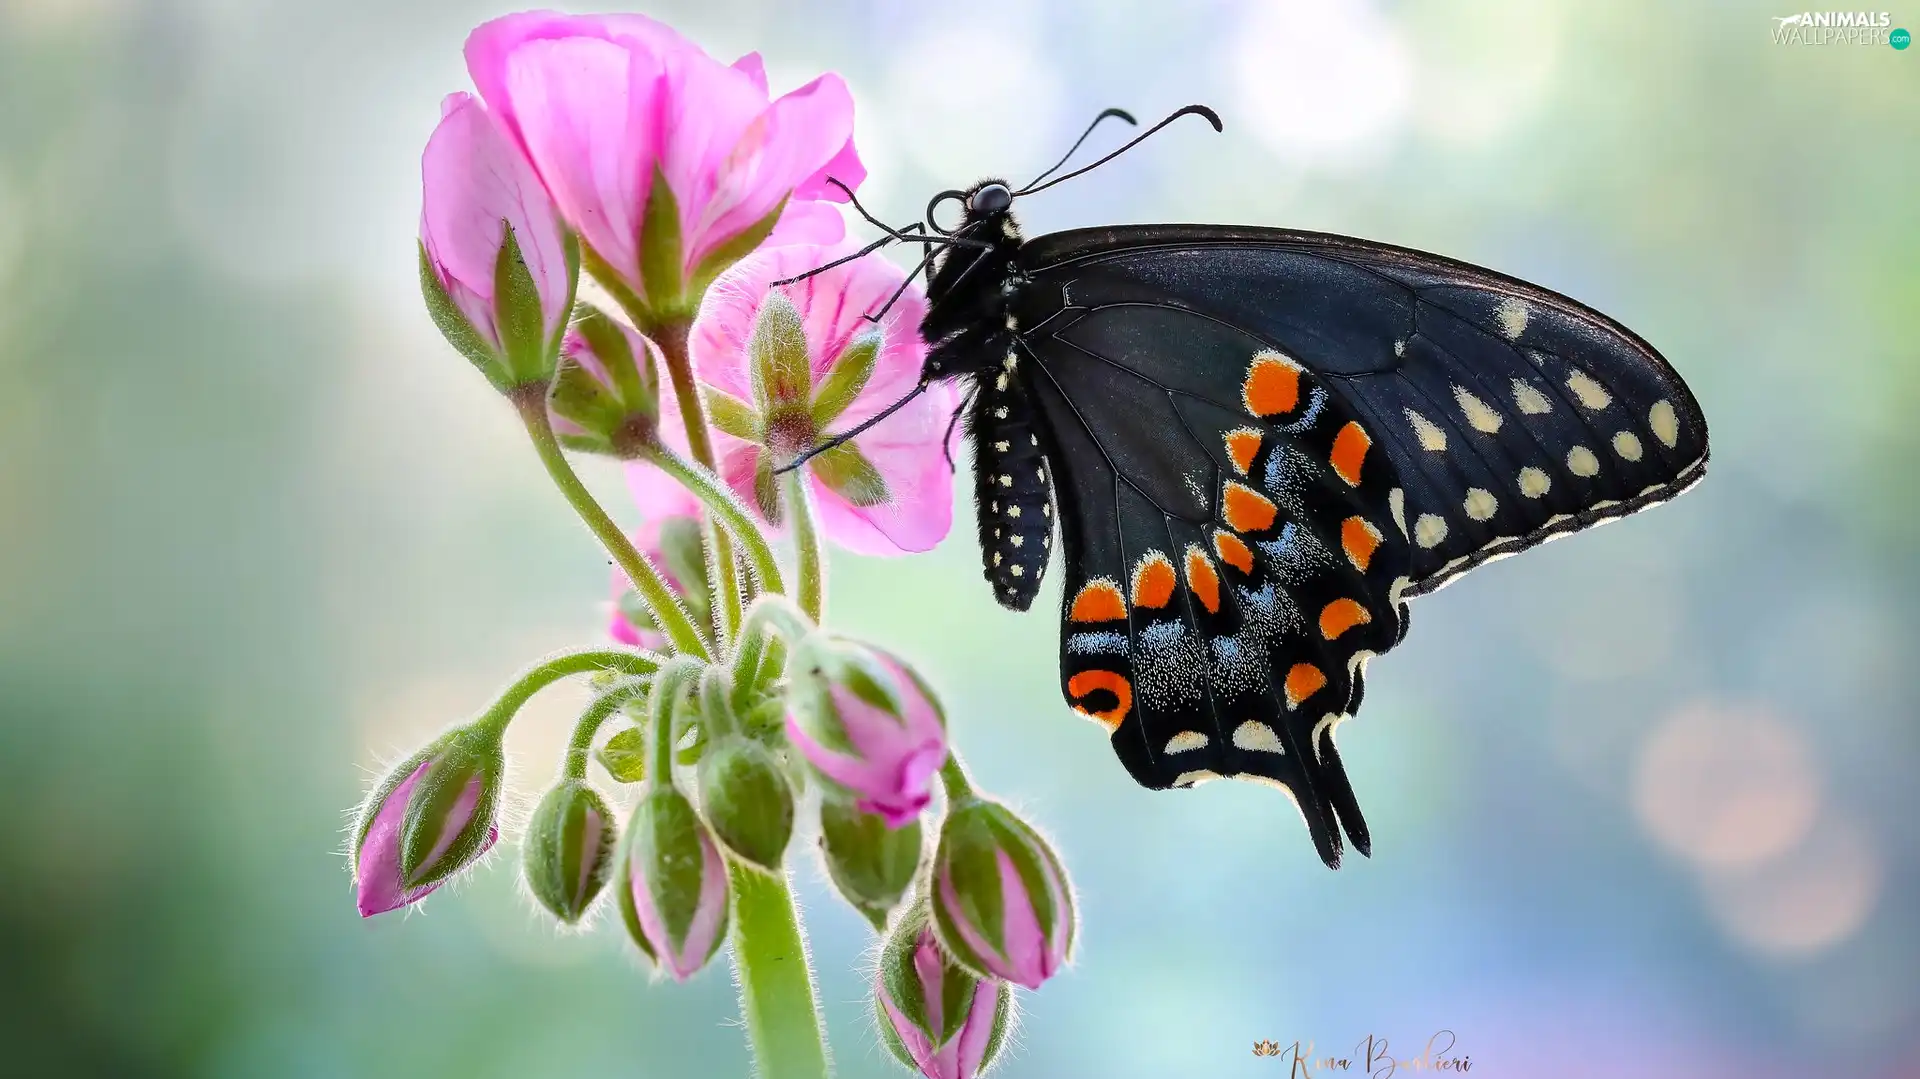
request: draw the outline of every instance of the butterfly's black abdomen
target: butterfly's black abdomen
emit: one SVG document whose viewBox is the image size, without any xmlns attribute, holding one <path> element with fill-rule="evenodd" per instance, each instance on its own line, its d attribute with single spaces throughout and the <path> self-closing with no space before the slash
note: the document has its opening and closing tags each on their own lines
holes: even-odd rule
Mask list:
<svg viewBox="0 0 1920 1079">
<path fill-rule="evenodd" d="M 978 527 L 985 574 L 999 603 L 1015 611 L 1027 611 L 1037 593 L 1050 555 L 1054 514 L 1052 486 L 1029 391 L 1020 375 L 1018 350 L 1009 348 L 998 371 L 978 375 L 978 388 L 967 425 L 974 452 Z"/>
</svg>

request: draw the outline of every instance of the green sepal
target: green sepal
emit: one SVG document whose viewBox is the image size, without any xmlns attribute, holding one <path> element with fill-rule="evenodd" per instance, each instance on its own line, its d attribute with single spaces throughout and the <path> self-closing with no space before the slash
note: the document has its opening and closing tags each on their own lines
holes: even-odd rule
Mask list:
<svg viewBox="0 0 1920 1079">
<path fill-rule="evenodd" d="M 1013 1029 L 1016 1017 L 1013 991 L 1010 983 L 1000 982 L 996 984 L 996 1004 L 993 1020 L 993 1028 L 987 1045 L 984 1050 L 979 1069 L 979 1074 L 986 1074 L 1000 1053 Z"/>
<path fill-rule="evenodd" d="M 662 568 L 678 582 L 682 590 L 681 601 L 697 627 L 705 626 L 710 622 L 711 590 L 709 586 L 705 546 L 705 531 L 700 521 L 691 517 L 672 517 L 661 522 L 659 538 Z"/>
<path fill-rule="evenodd" d="M 511 225 L 502 219 L 503 241 L 496 258 L 495 275 L 495 312 L 509 379 L 514 386 L 543 382 L 552 377 L 556 359 L 554 350 L 549 348 L 540 294 Z"/>
<path fill-rule="evenodd" d="M 563 229 L 562 251 L 567 275 L 567 289 L 565 302 L 562 306 L 562 311 L 570 314 L 577 313 L 576 303 L 582 260 L 582 244 L 577 234 L 569 229 Z M 549 354 L 557 357 L 561 348 L 570 323 L 570 318 L 563 317 L 553 331 L 548 344 Z"/>
<path fill-rule="evenodd" d="M 812 396 L 811 371 L 803 319 L 794 304 L 778 290 L 765 295 L 746 344 L 755 409 L 771 421 L 774 411 L 806 404 Z"/>
<path fill-rule="evenodd" d="M 765 241 L 777 225 L 788 199 L 784 196 L 771 212 L 749 227 L 721 244 L 702 258 L 690 276 L 685 298 L 696 309 L 712 281 L 729 267 L 755 250 Z"/>
<path fill-rule="evenodd" d="M 897 906 L 915 878 L 924 853 L 924 831 L 918 818 L 897 829 L 890 829 L 880 815 L 864 812 L 844 800 L 826 799 L 820 806 L 821 851 L 829 876 L 840 895 L 878 927 L 884 928 L 888 914 Z"/>
<path fill-rule="evenodd" d="M 919 1072 L 919 1067 L 896 1030 L 891 1019 L 886 1010 L 883 998 L 877 992 L 872 1000 L 878 1028 L 884 1045 L 899 1063 L 911 1072 Z"/>
<path fill-rule="evenodd" d="M 999 845 L 991 818 L 992 804 L 976 800 L 950 810 L 942 831 L 934 864 L 934 923 L 941 943 L 956 960 L 982 976 L 990 976 L 985 958 L 970 948 L 959 931 L 945 899 L 945 883 L 950 882 L 964 918 L 982 939 L 992 944 L 1003 944 L 1005 912 L 997 855 Z"/>
<path fill-rule="evenodd" d="M 423 297 L 431 319 L 452 347 L 472 362 L 495 389 L 503 393 L 513 387 L 503 360 L 451 298 L 434 268 L 424 242 L 418 242 L 420 277 Z"/>
<path fill-rule="evenodd" d="M 890 500 L 890 491 L 884 477 L 853 442 L 846 442 L 816 455 L 808 462 L 814 476 L 841 498 L 856 507 L 868 507 L 884 504 Z"/>
<path fill-rule="evenodd" d="M 763 451 L 757 455 L 753 483 L 753 490 L 756 506 L 763 517 L 773 526 L 780 527 L 784 518 L 784 509 L 781 497 L 779 479 L 774 470 L 774 464 L 769 453 Z"/>
<path fill-rule="evenodd" d="M 874 371 L 882 341 L 882 334 L 876 329 L 857 336 L 835 361 L 821 382 L 810 409 L 810 413 L 815 430 L 823 430 L 843 413 L 865 386 Z"/>
<path fill-rule="evenodd" d="M 583 242 L 580 245 L 583 269 L 616 301 L 642 333 L 649 333 L 658 323 L 646 302 L 615 267 L 589 245 Z"/>
<path fill-rule="evenodd" d="M 638 783 L 645 779 L 649 752 L 644 727 L 632 726 L 615 733 L 597 750 L 596 757 L 612 778 L 621 783 Z"/>
<path fill-rule="evenodd" d="M 779 871 L 794 828 L 794 796 L 774 755 L 761 743 L 741 736 L 728 736 L 709 746 L 696 767 L 695 784 L 705 819 L 718 841 L 742 863 L 769 874 Z"/>
<path fill-rule="evenodd" d="M 657 315 L 680 310 L 684 305 L 683 295 L 685 284 L 683 277 L 684 253 L 680 214 L 676 198 L 660 165 L 656 163 L 637 238 L 641 281 L 648 307 Z"/>
<path fill-rule="evenodd" d="M 474 728 L 461 728 L 445 738 L 411 796 L 402 823 L 400 872 L 403 885 L 410 890 L 442 879 L 467 863 L 483 846 L 497 810 L 504 757 L 498 733 Z M 471 816 L 435 862 L 424 864 L 439 839 L 440 827 L 470 784 L 477 779 L 481 788 Z"/>
<path fill-rule="evenodd" d="M 530 890 L 543 907 L 568 924 L 576 923 L 593 903 L 611 875 L 617 841 L 614 819 L 600 795 L 581 781 L 569 780 L 556 785 L 542 798 L 529 824 L 523 847 L 523 871 Z M 588 825 L 596 814 L 600 820 L 599 835 L 589 843 Z"/>
<path fill-rule="evenodd" d="M 561 355 L 547 399 L 551 412 L 581 428 L 582 433 L 560 432 L 557 439 L 570 449 L 627 457 L 637 456 L 640 449 L 651 442 L 658 410 L 651 357 L 635 357 L 629 338 L 609 316 L 583 303 L 573 324 L 609 380 L 604 383 L 573 355 Z"/>
<path fill-rule="evenodd" d="M 703 395 L 707 408 L 709 419 L 715 428 L 731 436 L 757 445 L 765 439 L 765 420 L 750 404 L 713 387 L 703 387 Z"/>
</svg>

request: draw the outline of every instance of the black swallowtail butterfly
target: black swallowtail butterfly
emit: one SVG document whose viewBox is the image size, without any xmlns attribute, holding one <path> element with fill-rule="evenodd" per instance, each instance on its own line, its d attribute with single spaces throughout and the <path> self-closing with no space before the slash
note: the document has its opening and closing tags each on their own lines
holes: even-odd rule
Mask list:
<svg viewBox="0 0 1920 1079">
<path fill-rule="evenodd" d="M 1365 855 L 1370 837 L 1334 741 L 1336 727 L 1360 708 L 1366 663 L 1405 637 L 1408 599 L 1435 590 L 1476 566 L 1670 499 L 1701 479 L 1709 452 L 1705 419 L 1686 385 L 1652 346 L 1608 317 L 1541 287 L 1438 256 L 1341 236 L 1256 227 L 1157 225 L 1082 229 L 1023 240 L 1011 211 L 1014 199 L 1098 166 L 1184 114 L 1213 112 L 1191 105 L 1092 165 L 1018 191 L 998 179 L 935 196 L 924 232 L 889 230 L 888 239 L 929 245 L 926 383 L 945 378 L 972 383 L 966 430 L 974 452 L 980 548 L 996 599 L 1015 611 L 1030 606 L 1049 563 L 1056 518 L 1063 550 L 1062 689 L 1071 707 L 1107 728 L 1117 755 L 1139 784 L 1168 789 L 1228 776 L 1275 785 L 1293 797 L 1323 861 L 1337 868 L 1344 835 Z M 942 202 L 958 201 L 963 218 L 949 230 L 933 221 Z"/>
</svg>

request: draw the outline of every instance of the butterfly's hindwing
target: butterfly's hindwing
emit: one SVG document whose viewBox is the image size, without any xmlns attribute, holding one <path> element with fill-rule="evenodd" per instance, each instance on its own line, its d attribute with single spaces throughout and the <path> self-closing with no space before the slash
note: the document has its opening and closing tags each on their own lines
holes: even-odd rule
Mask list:
<svg viewBox="0 0 1920 1079">
<path fill-rule="evenodd" d="M 1396 483 L 1391 462 L 1373 451 L 1367 431 L 1312 372 L 1242 332 L 1188 313 L 1139 304 L 1074 313 L 1028 340 L 1038 359 L 1033 394 L 1058 445 L 1053 464 L 1062 492 L 1066 585 L 1062 655 L 1063 689 L 1076 708 L 1109 727 L 1116 750 L 1137 780 L 1150 787 L 1187 786 L 1229 775 L 1278 785 L 1293 796 L 1324 860 L 1338 863 L 1339 824 L 1364 852 L 1368 835 L 1331 745 L 1331 725 L 1350 712 L 1361 664 L 1398 641 L 1404 616 L 1393 591 L 1406 583 L 1406 546 L 1390 510 Z"/>
</svg>

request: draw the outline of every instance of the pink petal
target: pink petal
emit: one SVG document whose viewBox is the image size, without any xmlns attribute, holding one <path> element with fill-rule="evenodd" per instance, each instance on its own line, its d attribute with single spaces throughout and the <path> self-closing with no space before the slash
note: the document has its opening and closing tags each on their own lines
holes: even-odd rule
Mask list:
<svg viewBox="0 0 1920 1079">
<path fill-rule="evenodd" d="M 533 168 L 476 98 L 459 92 L 444 99 L 442 120 L 430 138 L 422 157 L 422 239 L 452 298 L 474 325 L 498 344 L 492 308 L 495 263 L 505 237 L 502 221 L 510 225 L 540 293 L 548 330 L 557 330 L 566 312 L 567 276 L 564 237 L 551 201 Z"/>
<path fill-rule="evenodd" d="M 850 137 L 838 153 L 818 171 L 795 188 L 793 198 L 797 201 L 819 199 L 843 203 L 848 201 L 848 196 L 837 187 L 826 182 L 829 177 L 857 190 L 866 177 L 867 170 L 859 158 L 853 139 Z"/>
<path fill-rule="evenodd" d="M 749 77 L 763 98 L 770 97 L 769 85 L 762 56 L 757 52 L 750 52 L 739 58 L 732 66 Z"/>
<path fill-rule="evenodd" d="M 967 1005 L 969 1014 L 956 1038 L 947 1048 L 952 1055 L 951 1074 L 962 1079 L 970 1079 L 978 1073 L 994 1033 L 994 1021 L 998 1006 L 999 984 L 990 980 L 982 980 L 975 984 L 971 998 Z"/>
<path fill-rule="evenodd" d="M 579 37 L 528 41 L 505 57 L 502 94 L 510 101 L 523 143 L 564 217 L 577 229 L 583 241 L 631 282 L 639 283 L 636 231 L 649 192 L 657 141 L 654 110 L 662 79 L 660 63 L 647 52 L 600 39 Z"/>
<path fill-rule="evenodd" d="M 832 161 L 856 174 L 837 178 L 855 187 L 865 175 L 856 155 L 846 153 L 853 129 L 853 101 L 843 79 L 827 74 L 777 100 L 742 129 L 721 159 L 709 163 L 717 180 L 691 231 L 690 266 L 718 245 L 762 219 L 797 187 L 822 171 Z"/>
<path fill-rule="evenodd" d="M 1009 968 L 1007 979 L 1030 989 L 1036 989 L 1055 972 L 1056 961 L 1038 919 L 1034 904 L 1010 855 L 1004 849 L 996 854 L 1002 883 L 1004 955 Z"/>
<path fill-rule="evenodd" d="M 845 238 L 847 230 L 844 217 L 831 203 L 820 201 L 802 201 L 796 198 L 788 203 L 773 231 L 763 243 L 761 250 L 797 245 L 837 245 Z"/>
<path fill-rule="evenodd" d="M 406 806 L 414 788 L 432 762 L 423 762 L 395 787 L 377 809 L 358 850 L 355 865 L 356 905 L 362 917 L 368 917 L 404 906 L 409 902 L 400 874 L 401 853 L 400 844 Z"/>
<path fill-rule="evenodd" d="M 757 82 L 752 71 L 723 65 L 699 51 L 680 51 L 666 57 L 666 75 L 661 166 L 679 205 L 687 270 L 713 247 L 733 233 L 711 238 L 714 221 L 738 200 L 737 183 L 740 178 L 732 166 L 750 135 L 765 126 L 757 123 L 768 107 L 765 86 Z M 760 135 L 752 134 L 746 152 L 759 144 Z M 762 217 L 789 187 L 767 202 Z"/>
</svg>

